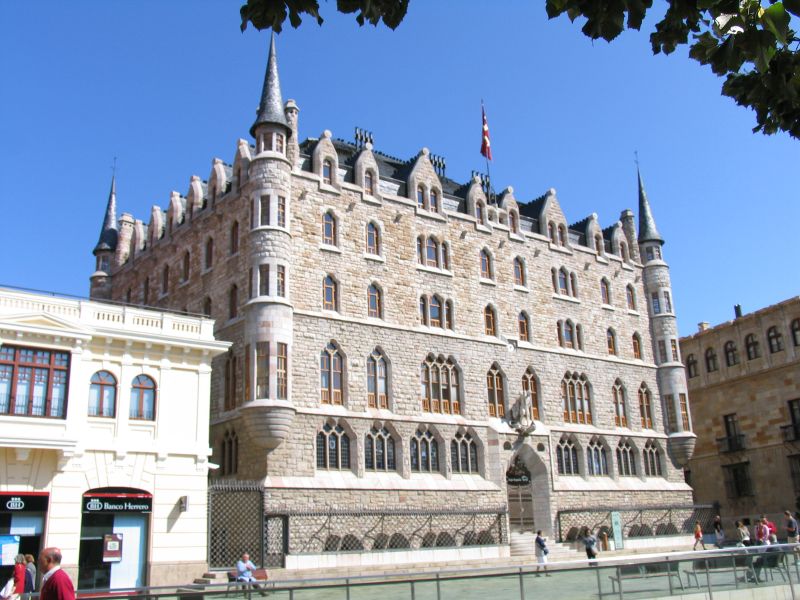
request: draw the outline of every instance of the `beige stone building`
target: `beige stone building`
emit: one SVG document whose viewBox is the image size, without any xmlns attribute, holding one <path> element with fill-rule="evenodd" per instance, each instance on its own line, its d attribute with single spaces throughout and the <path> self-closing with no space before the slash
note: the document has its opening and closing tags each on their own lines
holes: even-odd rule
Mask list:
<svg viewBox="0 0 800 600">
<path fill-rule="evenodd" d="M 91 295 L 131 303 L 205 312 L 217 320 L 216 336 L 234 343 L 228 355 L 214 362 L 211 417 L 218 480 L 251 480 L 262 486 L 268 533 L 266 556 L 289 566 L 387 560 L 387 551 L 403 552 L 402 560 L 505 555 L 510 533 L 537 528 L 562 538 L 574 536 L 577 524 L 607 525 L 609 509 L 631 510 L 625 533 L 674 532 L 674 525 L 636 511 L 645 507 L 685 507 L 692 502 L 681 468 L 691 454 L 694 440 L 667 264 L 643 186 L 639 179 L 639 232 L 630 209 L 604 229 L 594 214 L 570 224 L 553 189 L 531 201 L 518 201 L 511 186 L 495 197 L 479 175 L 463 184 L 446 177 L 444 160 L 425 149 L 406 161 L 376 151 L 371 134 L 358 130 L 352 142 L 334 138 L 330 131 L 302 140 L 298 104 L 282 100 L 273 43 L 251 142 L 240 138 L 231 165 L 215 158 L 207 181 L 193 175 L 186 193 L 173 192 L 167 210 L 154 206 L 148 224 L 110 206 L 104 227 L 119 232 L 119 243 L 98 249 Z M 242 548 L 233 543 L 219 552 L 232 556 Z"/>
<path fill-rule="evenodd" d="M 207 565 L 207 490 L 209 459 L 209 398 L 212 357 L 225 352 L 230 344 L 214 340 L 211 319 L 0 288 L 0 539 L 15 552 L 37 555 L 44 546 L 61 547 L 64 566 L 80 589 L 178 584 L 188 581 Z M 4 562 L 0 572 L 7 581 L 11 567 Z"/>
<path fill-rule="evenodd" d="M 800 297 L 794 297 L 780 303 L 742 316 L 737 305 L 734 320 L 709 328 L 707 323 L 701 323 L 698 333 L 681 339 L 680 347 L 686 366 L 689 387 L 693 403 L 693 423 L 698 438 L 694 456 L 687 466 L 697 502 L 720 503 L 723 517 L 729 522 L 766 513 L 779 520 L 784 510 L 797 510 L 800 496 Z"/>
</svg>

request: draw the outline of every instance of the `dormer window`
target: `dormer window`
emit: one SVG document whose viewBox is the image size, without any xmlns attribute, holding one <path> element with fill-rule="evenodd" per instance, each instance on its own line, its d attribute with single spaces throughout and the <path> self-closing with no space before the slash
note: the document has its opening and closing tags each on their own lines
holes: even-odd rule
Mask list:
<svg viewBox="0 0 800 600">
<path fill-rule="evenodd" d="M 430 205 L 429 209 L 434 212 L 439 212 L 439 196 L 437 190 L 431 190 L 430 195 Z"/>
<path fill-rule="evenodd" d="M 567 240 L 567 235 L 566 228 L 561 224 L 558 228 L 558 242 L 560 246 L 566 246 Z"/>
<path fill-rule="evenodd" d="M 418 208 L 423 209 L 424 209 L 425 204 L 424 199 L 425 195 L 423 185 L 422 187 L 421 185 L 417 187 L 417 196 Z"/>
<path fill-rule="evenodd" d="M 515 212 L 509 212 L 508 218 L 509 228 L 512 233 L 518 233 L 519 229 L 517 216 Z"/>
<path fill-rule="evenodd" d="M 477 222 L 481 224 L 485 224 L 485 218 L 484 207 L 482 202 L 477 202 L 475 208 L 475 217 Z"/>
<path fill-rule="evenodd" d="M 323 171 L 322 169 L 323 177 L 323 183 L 330 185 L 332 184 L 332 175 L 333 165 L 331 159 L 326 159 L 323 163 Z"/>
<path fill-rule="evenodd" d="M 275 133 L 273 137 L 273 150 L 283 155 L 285 151 L 285 137 L 283 133 Z"/>
<path fill-rule="evenodd" d="M 374 179 L 373 175 L 371 171 L 367 171 L 364 176 L 364 188 L 365 192 L 369 195 L 374 195 Z"/>
</svg>

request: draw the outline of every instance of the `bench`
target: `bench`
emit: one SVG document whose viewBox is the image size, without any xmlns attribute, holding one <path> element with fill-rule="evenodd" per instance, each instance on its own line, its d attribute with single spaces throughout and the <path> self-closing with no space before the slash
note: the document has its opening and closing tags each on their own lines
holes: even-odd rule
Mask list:
<svg viewBox="0 0 800 600">
<path fill-rule="evenodd" d="M 608 576 L 612 583 L 612 593 L 617 594 L 617 584 L 622 590 L 622 581 L 647 579 L 661 577 L 669 577 L 670 587 L 674 576 L 677 580 L 678 585 L 682 591 L 684 588 L 680 576 L 678 563 L 671 563 L 667 562 L 662 564 L 634 565 L 623 565 L 618 567 L 616 575 Z"/>
<path fill-rule="evenodd" d="M 744 555 L 721 557 L 712 557 L 692 561 L 692 570 L 685 570 L 687 585 L 691 585 L 691 580 L 694 579 L 694 587 L 700 587 L 698 578 L 698 574 L 710 576 L 711 574 L 726 573 L 732 573 L 734 576 L 734 583 L 738 584 L 736 577 L 738 573 L 743 572 L 746 579 L 756 580 L 755 572 L 753 566 L 754 555 Z"/>
<path fill-rule="evenodd" d="M 260 587 L 265 590 L 268 579 L 267 569 L 259 568 L 252 571 L 255 581 L 242 581 L 238 579 L 238 570 L 232 570 L 227 572 L 228 584 L 226 591 L 226 596 L 228 596 L 231 590 L 242 590 L 249 599 L 253 588 Z"/>
</svg>

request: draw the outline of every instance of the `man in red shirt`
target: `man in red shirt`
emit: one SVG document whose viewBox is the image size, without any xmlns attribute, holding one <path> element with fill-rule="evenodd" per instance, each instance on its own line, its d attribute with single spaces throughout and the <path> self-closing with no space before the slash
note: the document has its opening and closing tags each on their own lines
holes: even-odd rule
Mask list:
<svg viewBox="0 0 800 600">
<path fill-rule="evenodd" d="M 73 584 L 66 572 L 62 570 L 60 564 L 62 559 L 62 555 L 60 549 L 53 547 L 43 549 L 39 557 L 39 565 L 40 569 L 43 574 L 40 595 L 40 600 L 76 600 L 76 597 Z"/>
</svg>

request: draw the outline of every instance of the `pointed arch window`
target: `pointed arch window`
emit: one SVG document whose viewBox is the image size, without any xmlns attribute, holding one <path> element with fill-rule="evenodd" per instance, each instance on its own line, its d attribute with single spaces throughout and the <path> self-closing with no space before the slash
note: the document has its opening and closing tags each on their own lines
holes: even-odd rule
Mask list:
<svg viewBox="0 0 800 600">
<path fill-rule="evenodd" d="M 548 223 L 548 235 L 551 243 L 555 245 L 557 242 L 557 238 L 556 227 L 553 221 Z"/>
<path fill-rule="evenodd" d="M 230 287 L 228 299 L 229 319 L 237 318 L 238 314 L 238 288 L 235 284 Z"/>
<path fill-rule="evenodd" d="M 337 224 L 336 219 L 331 212 L 326 212 L 323 217 L 322 239 L 322 243 L 326 245 L 335 246 L 337 245 Z"/>
<path fill-rule="evenodd" d="M 687 355 L 686 363 L 687 377 L 692 378 L 696 377 L 698 373 L 697 370 L 697 361 L 693 354 Z"/>
<path fill-rule="evenodd" d="M 578 289 L 577 276 L 573 271 L 570 275 L 570 292 L 572 297 L 578 298 Z"/>
<path fill-rule="evenodd" d="M 614 419 L 616 427 L 628 427 L 628 422 L 624 389 L 620 380 L 618 378 L 612 388 L 612 400 L 614 412 Z"/>
<path fill-rule="evenodd" d="M 526 275 L 525 271 L 524 264 L 521 258 L 517 257 L 513 261 L 514 277 L 514 284 L 517 286 L 526 287 Z"/>
<path fill-rule="evenodd" d="M 627 308 L 632 311 L 636 311 L 636 298 L 635 291 L 632 285 L 626 285 L 626 296 Z"/>
<path fill-rule="evenodd" d="M 223 437 L 221 449 L 222 449 L 220 464 L 221 470 L 221 474 L 224 476 L 237 474 L 238 468 L 238 437 L 235 431 L 227 430 Z"/>
<path fill-rule="evenodd" d="M 456 363 L 451 359 L 446 360 L 442 357 L 436 358 L 430 354 L 420 366 L 420 376 L 422 407 L 423 411 L 427 412 L 449 414 L 460 414 L 460 396 L 459 373 Z"/>
<path fill-rule="evenodd" d="M 426 244 L 424 236 L 419 236 L 416 241 L 417 255 L 418 263 L 421 265 L 425 265 L 426 260 L 425 249 L 425 244 Z"/>
<path fill-rule="evenodd" d="M 511 232 L 515 234 L 519 233 L 519 222 L 517 214 L 513 211 L 509 211 L 508 216 L 509 228 Z"/>
<path fill-rule="evenodd" d="M 329 159 L 325 159 L 323 163 L 323 183 L 330 185 L 332 184 L 333 176 L 333 162 Z"/>
<path fill-rule="evenodd" d="M 558 472 L 561 475 L 580 475 L 577 449 L 573 441 L 567 438 L 562 438 L 559 442 L 556 449 L 556 453 Z"/>
<path fill-rule="evenodd" d="M 617 355 L 617 345 L 615 332 L 611 329 L 607 329 L 607 349 L 609 355 Z"/>
<path fill-rule="evenodd" d="M 487 373 L 487 385 L 488 407 L 488 413 L 490 417 L 496 417 L 501 418 L 505 416 L 505 400 L 503 375 L 496 363 Z"/>
<path fill-rule="evenodd" d="M 726 360 L 726 364 L 729 368 L 739 363 L 739 359 L 738 350 L 735 343 L 731 340 L 730 340 L 724 344 L 724 351 Z"/>
<path fill-rule="evenodd" d="M 367 360 L 367 380 L 368 406 L 372 408 L 389 409 L 388 394 L 388 388 L 387 365 L 386 359 L 381 351 L 376 348 L 370 355 Z"/>
<path fill-rule="evenodd" d="M 205 245 L 204 262 L 205 269 L 211 269 L 213 266 L 213 238 L 208 238 Z"/>
<path fill-rule="evenodd" d="M 239 226 L 238 221 L 234 221 L 231 226 L 230 231 L 230 240 L 229 255 L 236 255 L 239 251 Z"/>
<path fill-rule="evenodd" d="M 375 223 L 370 222 L 367 226 L 366 235 L 366 253 L 373 255 L 381 255 L 380 242 L 380 231 Z"/>
<path fill-rule="evenodd" d="M 190 274 L 190 255 L 189 251 L 186 251 L 183 256 L 182 269 L 182 281 L 184 282 L 188 281 Z"/>
<path fill-rule="evenodd" d="M 438 268 L 440 267 L 439 256 L 439 243 L 434 237 L 428 237 L 426 244 L 426 265 L 430 267 Z"/>
<path fill-rule="evenodd" d="M 561 388 L 564 422 L 571 423 L 592 424 L 592 417 L 590 391 L 589 382 L 585 375 L 579 375 L 576 373 L 567 373 L 562 380 Z"/>
<path fill-rule="evenodd" d="M 428 325 L 428 300 L 426 296 L 421 296 L 419 301 L 420 321 L 421 325 Z"/>
<path fill-rule="evenodd" d="M 481 224 L 485 224 L 485 209 L 483 203 L 479 201 L 475 205 L 475 215 L 477 223 Z"/>
<path fill-rule="evenodd" d="M 430 298 L 429 319 L 430 326 L 435 327 L 443 327 L 443 310 L 442 301 L 436 294 Z"/>
<path fill-rule="evenodd" d="M 453 473 L 478 473 L 478 460 L 477 445 L 470 434 L 457 433 L 451 443 L 451 465 Z"/>
<path fill-rule="evenodd" d="M 341 425 L 332 426 L 326 423 L 317 435 L 317 468 L 327 470 L 343 470 L 350 469 L 350 441 L 349 437 Z"/>
<path fill-rule="evenodd" d="M 587 447 L 587 461 L 586 468 L 588 475 L 593 476 L 608 476 L 609 474 L 607 455 L 606 449 L 600 440 L 594 438 Z"/>
<path fill-rule="evenodd" d="M 454 311 L 452 299 L 445 302 L 445 319 L 444 324 L 445 328 L 450 330 L 454 330 Z"/>
<path fill-rule="evenodd" d="M 520 312 L 518 316 L 518 329 L 519 341 L 524 342 L 529 342 L 529 318 L 525 312 Z"/>
<path fill-rule="evenodd" d="M 793 320 L 791 324 L 791 328 L 793 344 L 795 346 L 800 346 L 800 318 Z"/>
<path fill-rule="evenodd" d="M 633 355 L 635 359 L 642 359 L 642 349 L 641 351 L 642 345 L 641 338 L 638 333 L 634 333 L 632 337 L 632 343 Z"/>
<path fill-rule="evenodd" d="M 538 384 L 535 374 L 531 368 L 528 368 L 522 377 L 522 389 L 524 394 L 530 394 L 532 418 L 535 420 L 540 420 Z"/>
<path fill-rule="evenodd" d="M 705 353 L 706 372 L 710 373 L 718 370 L 718 365 L 716 351 L 712 348 L 708 348 Z"/>
<path fill-rule="evenodd" d="M 607 305 L 611 305 L 611 299 L 610 284 L 608 280 L 603 277 L 600 282 L 601 300 L 603 304 Z"/>
<path fill-rule="evenodd" d="M 418 208 L 423 209 L 425 208 L 425 191 L 423 186 L 420 184 L 417 188 L 417 196 Z"/>
<path fill-rule="evenodd" d="M 654 441 L 650 440 L 645 445 L 643 452 L 643 459 L 645 476 L 650 477 L 659 477 L 663 476 L 660 453 Z"/>
<path fill-rule="evenodd" d="M 336 281 L 332 276 L 328 275 L 323 281 L 323 309 L 334 311 L 338 310 L 338 285 Z"/>
<path fill-rule="evenodd" d="M 567 272 L 563 267 L 558 272 L 558 292 L 563 295 L 569 295 L 569 280 Z"/>
<path fill-rule="evenodd" d="M 396 463 L 395 440 L 389 431 L 384 427 L 380 429 L 373 427 L 365 436 L 365 469 L 372 471 L 396 471 Z"/>
<path fill-rule="evenodd" d="M 169 290 L 169 266 L 165 265 L 162 270 L 161 293 L 162 295 L 166 295 Z"/>
<path fill-rule="evenodd" d="M 759 342 L 754 334 L 748 334 L 745 339 L 745 343 L 747 356 L 748 360 L 752 360 L 760 357 L 760 353 Z"/>
<path fill-rule="evenodd" d="M 97 372 L 91 377 L 88 410 L 88 416 L 108 417 L 112 418 L 116 416 L 116 398 L 117 382 L 115 377 L 108 371 L 102 370 Z M 2 378 L 2 372 L 0 372 L 0 381 Z M 0 389 L 4 386 L 0 385 Z"/>
<path fill-rule="evenodd" d="M 783 344 L 782 335 L 774 325 L 768 329 L 767 334 L 768 345 L 771 353 L 776 353 L 784 350 Z"/>
<path fill-rule="evenodd" d="M 645 383 L 642 383 L 638 391 L 638 395 L 641 423 L 642 429 L 653 429 L 654 421 L 653 422 L 652 401 L 651 392 Z"/>
<path fill-rule="evenodd" d="M 148 376 L 143 374 L 135 377 L 132 382 L 131 386 L 130 409 L 129 415 L 130 419 L 141 420 L 155 420 L 156 394 L 156 385 L 154 380 Z"/>
<path fill-rule="evenodd" d="M 563 247 L 567 245 L 567 231 L 565 225 L 558 225 L 558 244 Z"/>
<path fill-rule="evenodd" d="M 331 342 L 320 352 L 320 375 L 321 403 L 326 404 L 343 405 L 343 386 L 344 380 L 343 363 L 344 363 L 342 354 L 335 344 Z"/>
<path fill-rule="evenodd" d="M 411 470 L 417 472 L 439 472 L 439 449 L 438 442 L 433 436 L 430 431 L 424 431 L 418 430 L 410 440 L 410 454 Z"/>
<path fill-rule="evenodd" d="M 619 444 L 616 451 L 619 474 L 621 476 L 636 476 L 636 468 L 634 452 L 633 448 L 627 441 L 623 440 Z"/>
<path fill-rule="evenodd" d="M 481 278 L 486 279 L 493 279 L 493 269 L 491 256 L 487 249 L 482 249 L 480 253 L 480 274 Z"/>
<path fill-rule="evenodd" d="M 485 335 L 492 336 L 497 336 L 496 310 L 490 305 L 487 305 L 484 310 L 484 331 Z"/>
<path fill-rule="evenodd" d="M 382 300 L 382 294 L 380 288 L 375 284 L 371 284 L 368 289 L 368 316 L 372 318 L 382 318 L 383 311 Z"/>
<path fill-rule="evenodd" d="M 438 192 L 433 188 L 430 192 L 430 197 L 429 210 L 433 212 L 439 212 L 439 196 Z"/>
<path fill-rule="evenodd" d="M 365 191 L 368 195 L 373 196 L 374 194 L 374 176 L 372 170 L 367 170 L 364 175 L 364 187 Z"/>
</svg>

